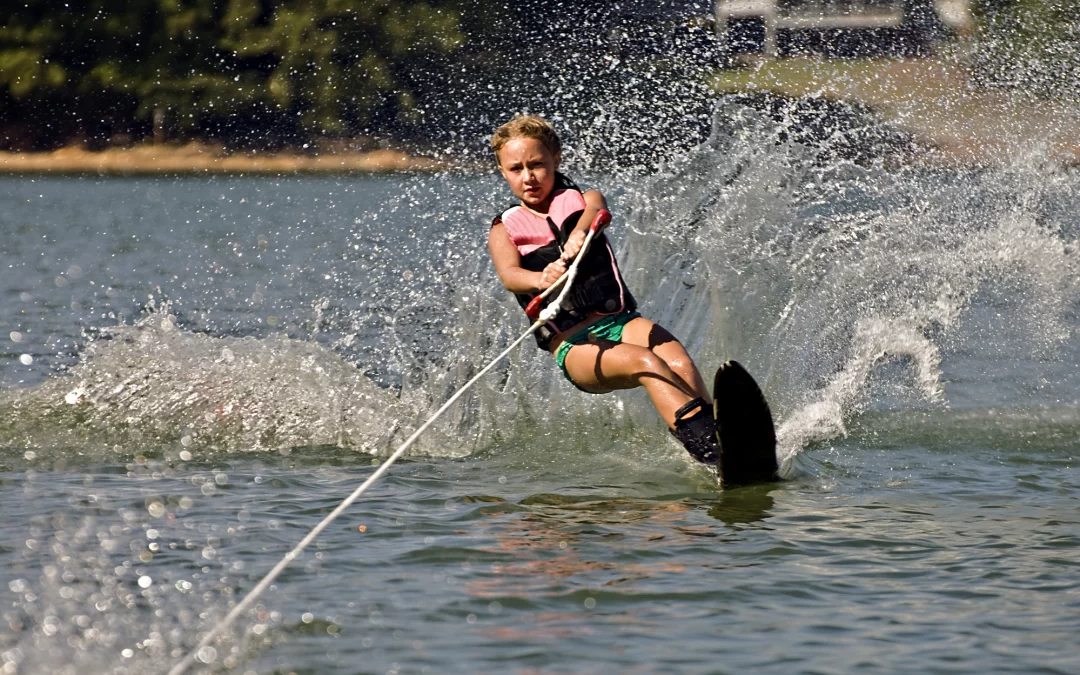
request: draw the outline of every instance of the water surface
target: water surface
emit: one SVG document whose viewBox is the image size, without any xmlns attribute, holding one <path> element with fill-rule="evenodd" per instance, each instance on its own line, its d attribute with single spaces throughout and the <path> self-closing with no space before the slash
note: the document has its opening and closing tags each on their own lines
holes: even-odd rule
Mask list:
<svg viewBox="0 0 1080 675">
<path fill-rule="evenodd" d="M 818 160 L 807 147 L 773 142 L 759 119 L 743 120 L 650 177 L 584 177 L 610 193 L 617 218 L 613 236 L 642 311 L 675 331 L 705 368 L 736 357 L 757 375 L 774 406 L 788 481 L 724 491 L 668 437 L 642 393 L 587 397 L 562 380 L 548 357 L 528 345 L 503 364 L 308 550 L 213 649 L 202 652 L 197 671 L 242 673 L 569 672 L 1078 672 L 1080 516 L 1076 232 L 1080 181 L 1074 173 L 1026 166 L 973 172 L 894 169 Z M 486 224 L 508 196 L 493 176 L 295 178 L 0 178 L 3 265 L 0 269 L 0 449 L 4 673 L 164 673 L 321 518 L 360 483 L 417 424 L 527 325 L 486 261 Z"/>
</svg>

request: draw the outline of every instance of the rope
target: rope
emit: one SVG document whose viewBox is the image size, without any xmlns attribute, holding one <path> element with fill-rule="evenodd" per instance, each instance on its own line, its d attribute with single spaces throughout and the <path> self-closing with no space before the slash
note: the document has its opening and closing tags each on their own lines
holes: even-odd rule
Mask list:
<svg viewBox="0 0 1080 675">
<path fill-rule="evenodd" d="M 389 469 L 392 464 L 448 409 L 470 388 L 504 358 L 548 320 L 554 317 L 570 289 L 579 265 L 595 234 L 596 229 L 590 229 L 582 246 L 570 267 L 552 286 L 566 282 L 557 298 L 546 307 L 530 328 L 465 384 L 379 466 L 377 470 L 321 521 L 290 551 L 269 572 L 184 658 L 169 671 L 167 675 L 181 675 L 194 661 L 199 653 L 226 629 L 241 613 L 245 611 L 280 574 L 307 546 Z"/>
</svg>

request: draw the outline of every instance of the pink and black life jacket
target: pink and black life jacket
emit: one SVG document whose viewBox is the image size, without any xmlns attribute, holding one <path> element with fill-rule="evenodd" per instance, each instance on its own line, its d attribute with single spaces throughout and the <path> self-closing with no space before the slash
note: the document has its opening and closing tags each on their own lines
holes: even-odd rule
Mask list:
<svg viewBox="0 0 1080 675">
<path fill-rule="evenodd" d="M 636 310 L 636 302 L 622 279 L 614 254 L 606 237 L 601 232 L 593 240 L 580 265 L 577 276 L 562 308 L 553 320 L 548 322 L 534 333 L 538 346 L 545 350 L 554 336 L 583 321 L 590 313 L 611 314 Z M 542 271 L 550 263 L 561 258 L 562 247 L 577 224 L 585 208 L 585 202 L 581 192 L 571 181 L 561 174 L 557 174 L 556 182 L 550 207 L 546 218 L 518 204 L 507 209 L 494 219 L 493 225 L 501 221 L 507 233 L 521 255 L 521 267 L 531 271 Z M 515 294 L 520 305 L 525 308 L 536 294 Z M 557 291 L 548 300 L 558 296 Z"/>
</svg>

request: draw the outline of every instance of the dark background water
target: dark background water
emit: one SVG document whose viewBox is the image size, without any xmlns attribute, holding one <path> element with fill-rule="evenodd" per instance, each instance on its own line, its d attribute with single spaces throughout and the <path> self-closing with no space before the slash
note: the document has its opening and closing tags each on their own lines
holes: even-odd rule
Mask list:
<svg viewBox="0 0 1080 675">
<path fill-rule="evenodd" d="M 642 394 L 589 397 L 562 380 L 546 355 L 524 346 L 311 547 L 203 659 L 206 672 L 384 673 L 389 672 L 1077 672 L 1080 528 L 1076 354 L 1076 175 L 1035 164 L 975 172 L 893 169 L 821 160 L 801 145 L 775 142 L 763 120 L 750 116 L 648 177 L 586 177 L 612 196 L 622 265 L 646 313 L 672 329 L 706 368 L 737 357 L 758 376 L 775 409 L 789 480 L 724 492 L 669 439 Z M 0 181 L 2 245 L 0 491 L 5 673 L 165 672 L 407 433 L 526 324 L 489 269 L 485 248 L 486 222 L 508 197 L 494 176 L 234 178 L 8 178 Z"/>
</svg>

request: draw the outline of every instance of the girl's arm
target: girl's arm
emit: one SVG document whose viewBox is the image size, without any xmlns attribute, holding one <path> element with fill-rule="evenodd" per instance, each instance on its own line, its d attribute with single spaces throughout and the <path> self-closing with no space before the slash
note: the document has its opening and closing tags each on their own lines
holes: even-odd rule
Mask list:
<svg viewBox="0 0 1080 675">
<path fill-rule="evenodd" d="M 546 289 L 558 279 L 566 270 L 566 264 L 561 260 L 551 263 L 541 272 L 535 272 L 522 268 L 520 254 L 508 235 L 501 220 L 493 226 L 489 233 L 489 249 L 497 274 L 505 288 L 514 293 L 535 293 Z"/>
<path fill-rule="evenodd" d="M 585 208 L 578 222 L 563 248 L 563 260 L 571 260 L 578 254 L 593 220 L 599 211 L 606 208 L 606 201 L 603 195 L 597 190 L 589 190 L 583 194 Z"/>
</svg>

